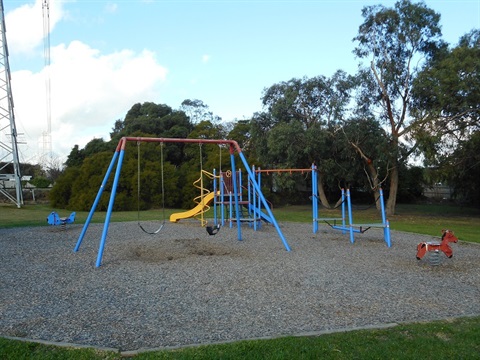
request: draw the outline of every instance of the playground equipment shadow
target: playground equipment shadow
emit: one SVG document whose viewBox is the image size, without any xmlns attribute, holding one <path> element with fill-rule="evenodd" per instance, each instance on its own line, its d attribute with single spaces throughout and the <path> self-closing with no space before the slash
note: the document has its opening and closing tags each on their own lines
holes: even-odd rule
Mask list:
<svg viewBox="0 0 480 360">
<path fill-rule="evenodd" d="M 111 224 L 101 268 L 94 267 L 102 225 L 92 224 L 78 253 L 72 251 L 82 227 L 77 223 L 62 231 L 52 231 L 50 227 L 0 229 L 0 270 L 3 275 L 1 282 L 0 335 L 111 348 L 127 351 L 316 332 L 402 322 L 480 315 L 480 245 L 462 242 L 452 245 L 455 256 L 451 259 L 443 258 L 439 266 L 432 266 L 426 261 L 415 260 L 416 246 L 420 241 L 432 241 L 433 237 L 392 231 L 392 248 L 387 248 L 379 230 L 360 235 L 352 245 L 346 235 L 324 226 L 314 235 L 309 224 L 285 223 L 280 225 L 293 251 L 286 252 L 273 227 L 264 225 L 259 232 L 245 226 L 243 241 L 237 241 L 236 230 L 224 226 L 216 236 L 210 236 L 195 221 L 169 224 L 156 236 L 145 234 L 132 222 Z"/>
</svg>

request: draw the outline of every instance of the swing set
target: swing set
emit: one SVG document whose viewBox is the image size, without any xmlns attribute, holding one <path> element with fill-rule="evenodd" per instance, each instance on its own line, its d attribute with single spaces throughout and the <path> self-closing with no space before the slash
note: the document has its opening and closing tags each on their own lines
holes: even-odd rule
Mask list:
<svg viewBox="0 0 480 360">
<path fill-rule="evenodd" d="M 324 222 L 332 228 L 336 230 L 340 230 L 344 234 L 349 231 L 350 241 L 353 245 L 355 241 L 354 234 L 358 232 L 362 234 L 372 228 L 379 228 L 383 229 L 384 240 L 389 248 L 391 246 L 390 225 L 386 215 L 383 192 L 382 188 L 379 189 L 379 196 L 378 200 L 380 204 L 381 216 L 382 221 L 378 223 L 369 223 L 363 224 L 354 222 L 351 202 L 350 189 L 341 189 L 341 212 L 342 216 L 337 218 L 319 217 L 318 190 L 317 174 L 316 169 L 312 173 L 312 198 L 313 220 L 313 234 L 318 232 L 318 222 Z M 346 212 L 348 212 L 348 224 L 346 220 Z M 337 222 L 341 222 L 341 224 L 337 224 Z M 314 167 L 312 164 L 312 170 Z"/>
<path fill-rule="evenodd" d="M 255 177 L 240 147 L 236 141 L 232 140 L 196 139 L 160 138 L 138 137 L 124 137 L 120 139 L 104 177 L 75 247 L 74 252 L 79 251 L 82 242 L 84 238 L 107 183 L 115 166 L 116 166 L 113 182 L 98 251 L 96 263 L 96 267 L 100 267 L 107 237 L 117 189 L 126 149 L 129 142 L 136 142 L 137 144 L 145 142 L 148 143 L 152 142 L 161 144 L 161 149 L 163 149 L 163 143 L 185 143 L 208 144 L 228 145 L 230 153 L 231 171 L 234 175 L 236 172 L 235 157 L 236 152 L 251 179 L 251 184 L 258 195 L 260 201 L 266 210 L 286 250 L 290 252 L 290 248 L 261 190 L 260 185 L 256 182 Z M 163 150 L 161 150 L 162 180 L 162 193 L 163 209 L 165 209 L 163 171 Z M 241 222 L 237 217 L 237 235 L 239 241 L 242 241 Z M 240 206 L 238 197 L 234 195 L 233 200 L 236 213 L 240 214 Z M 138 219 L 138 223 L 144 232 L 151 234 L 159 233 L 165 224 L 163 222 L 158 229 L 152 232 L 147 231 L 143 228 Z M 234 194 L 238 194 L 238 186 L 235 175 L 233 178 L 233 186 Z M 214 233 L 219 230 L 218 223 L 216 228 L 207 228 L 207 231 Z M 139 176 L 138 182 L 140 182 L 140 170 L 138 170 Z M 165 215 L 163 220 L 165 223 Z"/>
</svg>

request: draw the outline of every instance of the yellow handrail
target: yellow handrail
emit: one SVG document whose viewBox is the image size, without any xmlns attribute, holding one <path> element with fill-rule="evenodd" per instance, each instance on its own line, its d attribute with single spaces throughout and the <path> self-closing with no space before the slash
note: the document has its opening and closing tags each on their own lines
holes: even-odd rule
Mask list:
<svg viewBox="0 0 480 360">
<path fill-rule="evenodd" d="M 197 215 L 201 215 L 199 220 L 196 215 L 195 217 L 201 222 L 201 226 L 206 226 L 207 222 L 204 218 L 203 214 L 209 210 L 210 206 L 204 202 L 205 197 L 212 191 L 204 187 L 203 178 L 204 175 L 208 177 L 209 179 L 220 178 L 220 176 L 214 174 L 206 171 L 202 169 L 199 179 L 195 180 L 193 184 L 196 188 L 200 189 L 200 195 L 194 198 L 193 201 L 197 204 L 202 204 L 202 211 Z"/>
</svg>

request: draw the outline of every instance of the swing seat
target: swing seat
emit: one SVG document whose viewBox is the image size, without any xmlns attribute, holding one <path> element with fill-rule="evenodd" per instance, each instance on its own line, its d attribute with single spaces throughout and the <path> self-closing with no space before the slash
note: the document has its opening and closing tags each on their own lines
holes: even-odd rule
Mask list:
<svg viewBox="0 0 480 360">
<path fill-rule="evenodd" d="M 220 228 L 220 225 L 218 224 L 214 226 L 206 226 L 206 230 L 209 235 L 215 235 L 219 232 Z"/>
</svg>

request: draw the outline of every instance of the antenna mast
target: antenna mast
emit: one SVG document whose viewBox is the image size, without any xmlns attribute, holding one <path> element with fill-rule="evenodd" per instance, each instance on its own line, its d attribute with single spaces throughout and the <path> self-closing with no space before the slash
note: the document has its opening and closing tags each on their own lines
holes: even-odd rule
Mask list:
<svg viewBox="0 0 480 360">
<path fill-rule="evenodd" d="M 44 47 L 45 75 L 46 97 L 46 111 L 47 129 L 42 135 L 43 139 L 42 156 L 43 161 L 45 162 L 52 159 L 52 149 L 51 126 L 51 92 L 50 69 L 50 30 L 49 7 L 49 0 L 43 0 L 42 4 L 43 22 Z"/>
<path fill-rule="evenodd" d="M 1 20 L 0 29 L 0 104 L 0 193 L 16 204 L 19 209 L 23 203 L 20 166 L 17 143 L 17 133 L 14 115 L 14 107 L 11 86 L 11 76 L 8 58 L 8 51 L 6 35 L 3 0 L 0 0 L 0 22 Z M 7 190 L 6 184 L 13 183 L 16 191 L 16 197 L 13 197 Z"/>
</svg>

